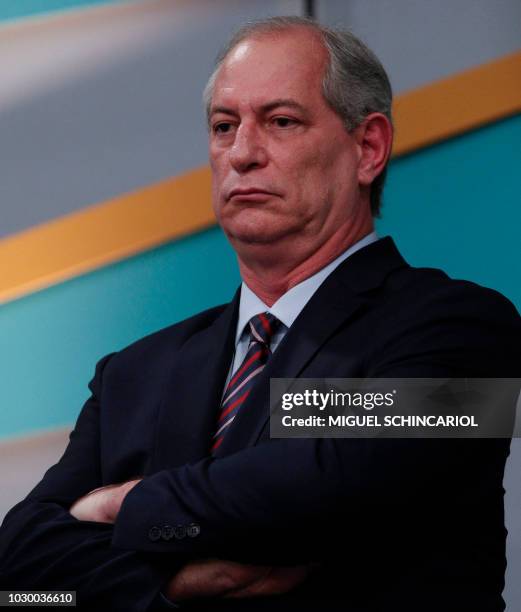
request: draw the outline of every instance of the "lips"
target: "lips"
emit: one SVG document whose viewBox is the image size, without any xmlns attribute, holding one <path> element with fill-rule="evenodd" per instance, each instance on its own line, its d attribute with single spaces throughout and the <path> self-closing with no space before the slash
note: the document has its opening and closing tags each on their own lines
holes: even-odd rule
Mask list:
<svg viewBox="0 0 521 612">
<path fill-rule="evenodd" d="M 228 198 L 230 201 L 233 197 L 250 199 L 259 196 L 272 196 L 277 194 L 267 190 L 261 188 L 252 187 L 248 188 L 238 188 L 234 189 L 229 193 Z"/>
</svg>

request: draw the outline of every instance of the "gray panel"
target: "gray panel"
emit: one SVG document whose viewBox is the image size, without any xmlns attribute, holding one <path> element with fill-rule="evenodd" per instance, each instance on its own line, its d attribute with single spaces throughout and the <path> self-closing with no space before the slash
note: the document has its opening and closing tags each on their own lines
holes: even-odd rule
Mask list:
<svg viewBox="0 0 521 612">
<path fill-rule="evenodd" d="M 248 19 L 289 12 L 300 13 L 301 0 L 256 0 L 245 3 L 238 0 L 222 0 L 215 2 L 200 0 L 192 4 L 183 2 L 165 3 L 168 7 L 160 16 L 161 26 L 156 37 L 150 37 L 138 52 L 125 55 L 98 69 L 83 74 L 81 79 L 69 79 L 0 113 L 0 238 L 28 227 L 207 163 L 207 140 L 201 101 L 201 93 L 217 51 L 234 28 Z"/>
<path fill-rule="evenodd" d="M 3 468 L 0 474 L 0 485 L 2 493 L 0 497 L 0 522 L 2 521 L 6 513 L 16 504 L 22 500 L 41 479 L 48 468 L 59 460 L 66 447 L 71 428 L 64 428 L 24 438 L 0 441 L 0 464 Z"/>
<path fill-rule="evenodd" d="M 388 71 L 395 92 L 407 90 L 521 49 L 521 2 L 516 0 L 443 0 L 436 2 L 409 0 L 316 0 L 317 16 L 323 23 L 348 27 L 375 51 Z"/>
</svg>

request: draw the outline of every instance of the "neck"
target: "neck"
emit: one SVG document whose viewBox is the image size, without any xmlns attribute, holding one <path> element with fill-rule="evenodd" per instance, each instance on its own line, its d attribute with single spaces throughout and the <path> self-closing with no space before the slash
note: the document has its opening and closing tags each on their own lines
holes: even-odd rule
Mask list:
<svg viewBox="0 0 521 612">
<path fill-rule="evenodd" d="M 283 295 L 294 286 L 318 272 L 346 250 L 374 230 L 372 218 L 368 217 L 356 225 L 350 224 L 346 227 L 342 226 L 329 238 L 314 248 L 305 249 L 305 244 L 298 248 L 282 245 L 278 248 L 273 245 L 252 245 L 247 249 L 238 251 L 239 265 L 242 279 L 248 286 L 267 306 L 271 306 Z"/>
</svg>

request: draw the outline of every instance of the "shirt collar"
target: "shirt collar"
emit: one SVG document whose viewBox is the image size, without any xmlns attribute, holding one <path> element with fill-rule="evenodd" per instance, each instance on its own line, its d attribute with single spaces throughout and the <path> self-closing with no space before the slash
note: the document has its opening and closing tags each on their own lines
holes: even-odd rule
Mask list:
<svg viewBox="0 0 521 612">
<path fill-rule="evenodd" d="M 351 255 L 362 248 L 378 240 L 377 233 L 373 231 L 354 244 L 318 272 L 293 287 L 278 299 L 270 308 L 243 282 L 241 286 L 241 292 L 239 310 L 239 315 L 236 334 L 236 346 L 239 341 L 245 326 L 252 317 L 263 312 L 270 312 L 280 320 L 287 328 L 291 326 L 309 300 L 323 282 L 341 263 Z"/>
</svg>

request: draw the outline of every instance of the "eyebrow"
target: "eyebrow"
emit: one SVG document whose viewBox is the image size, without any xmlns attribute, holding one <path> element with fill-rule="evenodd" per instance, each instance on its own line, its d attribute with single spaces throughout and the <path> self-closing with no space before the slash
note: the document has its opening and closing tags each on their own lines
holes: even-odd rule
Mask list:
<svg viewBox="0 0 521 612">
<path fill-rule="evenodd" d="M 300 104 L 294 100 L 289 98 L 279 98 L 281 99 L 276 99 L 265 104 L 260 107 L 261 112 L 266 113 L 281 107 L 286 107 L 305 112 L 305 108 Z M 234 115 L 237 113 L 232 109 L 225 106 L 215 106 L 210 109 L 210 116 L 219 113 L 230 115 Z"/>
<path fill-rule="evenodd" d="M 277 99 L 272 101 L 261 107 L 264 112 L 268 112 L 282 106 L 292 108 L 303 112 L 305 111 L 304 107 L 293 99 L 286 99 L 280 98 L 282 99 Z"/>
</svg>

